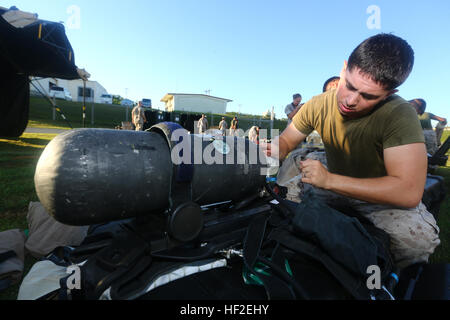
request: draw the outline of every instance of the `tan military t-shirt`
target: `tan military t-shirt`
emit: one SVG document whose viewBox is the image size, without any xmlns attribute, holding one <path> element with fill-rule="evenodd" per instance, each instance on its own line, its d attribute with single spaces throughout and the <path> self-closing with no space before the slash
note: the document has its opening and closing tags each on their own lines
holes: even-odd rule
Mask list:
<svg viewBox="0 0 450 320">
<path fill-rule="evenodd" d="M 415 110 L 407 101 L 396 95 L 390 97 L 380 104 L 369 114 L 357 119 L 348 119 L 341 115 L 338 109 L 336 88 L 313 98 L 304 105 L 293 119 L 294 126 L 305 135 L 309 135 L 313 130 L 317 130 L 323 140 L 330 172 L 342 175 L 359 178 L 369 178 L 387 176 L 383 158 L 383 150 L 392 147 L 409 144 L 425 142 L 423 132 Z"/>
</svg>

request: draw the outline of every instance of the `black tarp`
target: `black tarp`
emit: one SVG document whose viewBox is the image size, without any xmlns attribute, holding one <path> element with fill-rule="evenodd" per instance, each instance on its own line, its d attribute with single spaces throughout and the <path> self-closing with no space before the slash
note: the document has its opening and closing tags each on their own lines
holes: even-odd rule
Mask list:
<svg viewBox="0 0 450 320">
<path fill-rule="evenodd" d="M 58 78 L 71 80 L 81 78 L 78 74 L 73 51 L 62 24 L 48 21 L 40 20 L 22 28 L 16 28 L 5 20 L 1 15 L 5 12 L 0 11 L 0 66 L 1 70 L 0 91 L 0 111 L 2 115 L 0 119 L 0 136 L 16 137 L 22 134 L 28 124 L 29 98 L 29 76 Z"/>
<path fill-rule="evenodd" d="M 151 127 L 156 124 L 163 122 L 167 122 L 171 121 L 171 116 L 169 112 L 154 110 L 146 110 L 145 112 L 145 116 L 147 121 L 144 125 L 143 130 L 145 130 Z"/>
</svg>

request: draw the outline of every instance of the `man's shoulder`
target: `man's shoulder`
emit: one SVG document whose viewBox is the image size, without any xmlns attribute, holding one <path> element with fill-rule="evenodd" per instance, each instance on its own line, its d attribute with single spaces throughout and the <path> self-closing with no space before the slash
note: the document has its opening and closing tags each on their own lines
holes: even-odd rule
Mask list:
<svg viewBox="0 0 450 320">
<path fill-rule="evenodd" d="M 315 96 L 305 103 L 300 110 L 304 109 L 302 113 L 307 112 L 307 113 L 312 112 L 315 114 L 322 113 L 320 114 L 326 115 L 333 116 L 333 108 L 336 104 L 337 107 L 336 89 L 333 89 Z M 324 109 L 328 109 L 328 112 L 320 112 Z"/>
<path fill-rule="evenodd" d="M 417 119 L 417 113 L 410 103 L 401 97 L 397 95 L 392 95 L 377 109 L 378 113 L 383 115 L 392 116 L 390 117 L 401 116 L 407 113 Z"/>
</svg>

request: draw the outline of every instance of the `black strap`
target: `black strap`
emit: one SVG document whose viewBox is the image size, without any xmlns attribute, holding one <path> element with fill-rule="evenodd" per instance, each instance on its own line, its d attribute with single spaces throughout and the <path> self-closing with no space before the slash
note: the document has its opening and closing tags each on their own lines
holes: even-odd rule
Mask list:
<svg viewBox="0 0 450 320">
<path fill-rule="evenodd" d="M 299 238 L 291 235 L 288 230 L 276 229 L 278 230 L 273 230 L 269 236 L 269 239 L 276 241 L 288 248 L 296 252 L 305 254 L 314 259 L 321 262 L 326 268 L 344 287 L 355 299 L 366 300 L 369 298 L 369 291 L 363 282 L 356 278 L 330 257 L 318 247 Z"/>
<path fill-rule="evenodd" d="M 269 300 L 291 300 L 296 298 L 292 289 L 288 284 L 277 277 L 273 276 L 268 276 L 258 273 L 254 269 L 255 265 L 259 259 L 259 255 L 263 241 L 269 216 L 267 214 L 256 217 L 249 226 L 244 242 L 243 255 L 244 264 L 249 270 L 251 272 L 260 278 L 265 288 Z"/>
<path fill-rule="evenodd" d="M 9 259 L 17 256 L 16 252 L 12 250 L 2 253 L 0 253 L 0 263 L 1 263 Z"/>
<path fill-rule="evenodd" d="M 405 294 L 403 298 L 403 300 L 412 300 L 412 297 L 416 284 L 418 281 L 420 277 L 424 267 L 420 266 L 417 272 L 417 274 L 415 278 L 410 280 Z"/>
</svg>

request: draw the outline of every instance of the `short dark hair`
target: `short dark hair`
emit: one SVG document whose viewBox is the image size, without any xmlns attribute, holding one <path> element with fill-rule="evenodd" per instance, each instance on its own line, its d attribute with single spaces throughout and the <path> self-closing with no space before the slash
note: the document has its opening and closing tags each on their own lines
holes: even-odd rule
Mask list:
<svg viewBox="0 0 450 320">
<path fill-rule="evenodd" d="M 390 90 L 394 89 L 401 85 L 407 78 L 412 70 L 414 63 L 414 51 L 406 41 L 399 37 L 389 34 L 382 33 L 371 37 L 362 42 L 351 54 L 348 61 L 348 70 L 350 71 L 355 67 L 361 70 L 361 72 L 370 76 L 374 81 L 383 85 L 385 89 Z"/>
<path fill-rule="evenodd" d="M 297 99 L 298 98 L 302 98 L 301 94 L 297 93 L 293 95 L 293 100 Z"/>
<path fill-rule="evenodd" d="M 340 77 L 338 76 L 334 76 L 325 81 L 324 85 L 323 86 L 323 92 L 325 92 L 328 85 L 330 83 L 335 80 L 340 80 Z"/>
<path fill-rule="evenodd" d="M 426 109 L 426 101 L 424 99 L 418 98 L 419 99 L 415 99 L 408 101 L 411 104 L 416 104 L 419 108 L 419 110 L 422 114 Z"/>
</svg>

